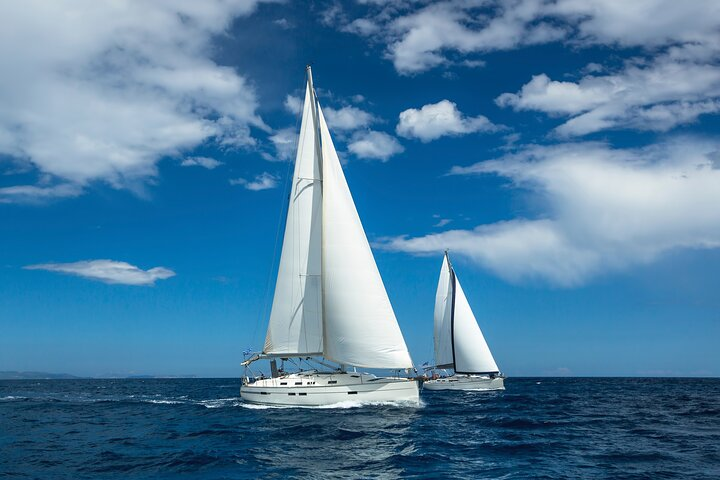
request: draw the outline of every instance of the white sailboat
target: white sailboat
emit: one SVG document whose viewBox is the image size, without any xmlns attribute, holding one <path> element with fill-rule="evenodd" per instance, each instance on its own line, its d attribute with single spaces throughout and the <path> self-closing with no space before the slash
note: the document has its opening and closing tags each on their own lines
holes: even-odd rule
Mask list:
<svg viewBox="0 0 720 480">
<path fill-rule="evenodd" d="M 434 314 L 434 335 L 435 369 L 454 369 L 454 375 L 436 378 L 424 382 L 423 387 L 429 390 L 504 390 L 504 378 L 500 373 L 497 365 L 470 307 L 447 253 L 445 252 L 437 290 Z"/>
<path fill-rule="evenodd" d="M 419 401 L 418 382 L 399 376 L 399 371 L 412 369 L 413 365 L 361 223 L 313 87 L 311 70 L 308 65 L 305 100 L 282 249 L 271 313 L 263 351 L 242 363 L 249 369 L 250 364 L 259 359 L 271 359 L 271 378 L 254 379 L 246 373 L 241 389 L 241 397 L 248 402 L 275 405 L 325 405 L 348 401 Z M 398 370 L 398 377 L 381 377 L 355 371 L 359 368 Z M 296 364 L 300 371 L 285 373 L 285 362 Z M 277 367 L 278 358 L 283 364 Z"/>
</svg>

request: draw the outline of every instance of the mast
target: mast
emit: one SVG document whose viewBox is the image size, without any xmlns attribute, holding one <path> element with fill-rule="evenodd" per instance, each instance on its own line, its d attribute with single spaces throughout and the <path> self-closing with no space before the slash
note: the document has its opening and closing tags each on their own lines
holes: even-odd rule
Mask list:
<svg viewBox="0 0 720 480">
<path fill-rule="evenodd" d="M 294 169 L 291 186 L 281 253 L 271 311 L 263 354 L 284 357 L 321 355 L 323 351 L 322 278 L 322 188 L 318 131 L 319 111 L 312 86 L 312 78 L 308 67 L 306 90 Z"/>
<path fill-rule="evenodd" d="M 320 179 L 319 188 L 322 196 L 323 188 L 323 157 L 318 109 L 318 103 L 314 86 L 312 74 L 311 65 L 307 63 L 306 71 L 308 86 L 311 97 L 312 112 L 314 131 L 314 138 L 315 150 L 318 161 L 318 175 Z M 320 272 L 321 278 L 320 285 L 322 312 L 321 319 L 321 332 L 323 339 L 323 354 L 325 353 L 326 333 L 325 294 L 324 281 L 322 280 L 323 268 L 322 254 L 321 253 L 320 266 Z M 323 215 L 321 212 L 320 219 L 320 237 L 321 251 L 324 237 L 324 226 Z"/>
<path fill-rule="evenodd" d="M 318 103 L 314 87 L 312 73 L 310 63 L 306 67 L 307 80 L 311 97 L 312 112 L 314 129 L 315 146 L 315 150 L 317 153 L 320 173 L 320 177 L 322 180 L 323 163 L 323 155 L 321 146 L 320 126 L 318 116 Z M 322 190 L 322 181 L 321 182 L 321 192 Z"/>
<path fill-rule="evenodd" d="M 455 310 L 456 288 L 456 278 L 455 273 L 449 258 L 448 250 L 445 250 L 445 255 L 448 265 L 452 290 L 451 304 L 450 321 L 451 321 L 450 328 L 451 350 L 452 352 L 453 368 L 456 372 L 455 336 Z"/>
</svg>

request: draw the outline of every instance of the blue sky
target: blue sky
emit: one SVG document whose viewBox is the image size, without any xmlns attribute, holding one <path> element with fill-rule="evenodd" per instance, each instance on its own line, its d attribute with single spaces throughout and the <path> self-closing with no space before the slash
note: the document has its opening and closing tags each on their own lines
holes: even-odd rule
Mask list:
<svg viewBox="0 0 720 480">
<path fill-rule="evenodd" d="M 714 1 L 644 2 L 518 0 L 513 2 L 448 1 L 246 2 L 28 2 L 3 4 L 0 8 L 0 252 L 0 370 L 36 370 L 91 375 L 139 373 L 237 376 L 243 349 L 262 347 L 279 252 L 276 240 L 283 219 L 305 64 L 311 61 L 318 92 L 381 273 L 416 365 L 432 358 L 432 309 L 442 250 L 448 247 L 472 307 L 502 370 L 509 375 L 719 375 L 717 344 L 720 333 L 720 127 L 719 5 Z"/>
</svg>

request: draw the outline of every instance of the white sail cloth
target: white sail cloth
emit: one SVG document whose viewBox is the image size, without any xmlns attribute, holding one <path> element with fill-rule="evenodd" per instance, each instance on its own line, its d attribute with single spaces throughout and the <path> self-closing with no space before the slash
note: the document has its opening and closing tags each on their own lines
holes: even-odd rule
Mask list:
<svg viewBox="0 0 720 480">
<path fill-rule="evenodd" d="M 484 373 L 499 372 L 498 367 L 473 313 L 457 276 L 446 256 L 441 269 L 436 298 L 434 321 L 435 329 L 434 333 L 435 345 L 436 365 L 440 367 L 452 367 L 458 373 Z"/>
<path fill-rule="evenodd" d="M 307 86 L 294 172 L 293 177 L 282 249 L 270 319 L 263 351 L 268 354 L 320 354 L 323 350 L 322 305 L 321 261 L 321 245 L 322 193 L 319 157 L 316 147 L 316 133 L 313 118 L 312 94 Z"/>
<path fill-rule="evenodd" d="M 452 306 L 453 284 L 447 259 L 445 256 L 443 262 L 440 274 L 436 295 L 434 315 L 434 337 L 435 365 L 441 368 L 452 368 L 454 363 L 452 347 Z"/>
<path fill-rule="evenodd" d="M 361 367 L 402 369 L 412 367 L 412 362 L 365 234 L 325 121 L 320 110 L 320 126 L 322 149 L 324 186 L 323 195 L 323 268 L 325 331 L 325 357 L 335 361 Z"/>
<path fill-rule="evenodd" d="M 412 367 L 412 362 L 362 226 L 322 112 L 315 103 L 313 87 L 308 83 L 281 257 L 264 353 L 276 355 L 322 354 L 325 358 L 343 364 L 369 368 L 403 369 Z M 318 140 L 322 147 L 317 151 Z"/>
</svg>

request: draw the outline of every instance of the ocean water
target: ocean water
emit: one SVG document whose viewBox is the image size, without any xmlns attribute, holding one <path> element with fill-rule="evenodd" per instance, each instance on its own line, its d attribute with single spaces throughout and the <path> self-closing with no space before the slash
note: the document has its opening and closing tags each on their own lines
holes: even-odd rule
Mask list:
<svg viewBox="0 0 720 480">
<path fill-rule="evenodd" d="M 77 479 L 162 479 L 329 478 L 614 479 L 720 479 L 720 379 L 509 378 L 506 392 L 422 392 L 422 406 L 342 404 L 333 408 L 270 408 L 245 405 L 239 398 L 239 381 L 227 379 L 119 380 L 52 380 L 0 381 L 0 478 Z"/>
</svg>

